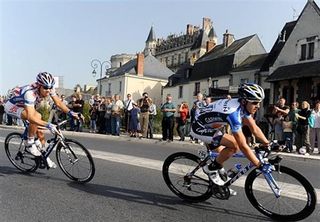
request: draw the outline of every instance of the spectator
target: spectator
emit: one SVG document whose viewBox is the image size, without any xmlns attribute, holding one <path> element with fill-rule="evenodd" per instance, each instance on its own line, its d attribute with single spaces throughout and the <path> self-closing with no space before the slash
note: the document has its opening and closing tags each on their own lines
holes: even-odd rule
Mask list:
<svg viewBox="0 0 320 222">
<path fill-rule="evenodd" d="M 177 130 L 178 134 L 180 138 L 179 141 L 184 141 L 185 139 L 185 126 L 187 122 L 187 118 L 189 111 L 189 107 L 187 103 L 188 102 L 182 102 L 180 106 L 179 107 L 178 114 L 179 112 L 179 117 L 177 123 L 178 121 Z"/>
<path fill-rule="evenodd" d="M 121 115 L 123 111 L 124 106 L 122 101 L 120 100 L 120 96 L 117 94 L 114 96 L 115 100 L 113 103 L 111 110 L 111 129 L 112 135 L 116 136 L 120 136 L 120 129 Z"/>
<path fill-rule="evenodd" d="M 284 117 L 289 114 L 290 108 L 286 105 L 285 104 L 286 101 L 282 96 L 278 101 L 276 105 L 275 105 L 273 110 L 273 114 L 276 116 L 277 113 L 282 113 L 280 114 Z"/>
<path fill-rule="evenodd" d="M 95 97 L 93 94 L 89 100 L 90 109 L 91 108 L 92 108 L 95 102 Z"/>
<path fill-rule="evenodd" d="M 213 101 L 211 97 L 206 97 L 205 102 L 204 100 L 205 106 L 208 106 L 211 102 L 212 104 L 212 100 Z"/>
<path fill-rule="evenodd" d="M 281 112 L 277 112 L 276 115 L 276 116 L 273 121 L 274 131 L 275 134 L 274 139 L 278 141 L 283 141 L 283 130 L 282 126 L 283 116 Z"/>
<path fill-rule="evenodd" d="M 129 131 L 130 121 L 130 117 L 131 111 L 133 107 L 134 100 L 132 98 L 131 94 L 127 94 L 127 100 L 124 101 L 124 119 L 125 131 L 127 132 Z"/>
<path fill-rule="evenodd" d="M 151 101 L 149 111 L 149 118 L 148 125 L 147 138 L 153 139 L 153 135 L 154 129 L 153 130 L 154 120 L 157 114 L 156 106 L 153 102 L 151 99 Z"/>
<path fill-rule="evenodd" d="M 73 111 L 78 113 L 82 115 L 83 115 L 83 111 L 84 101 L 81 94 L 76 94 L 76 100 L 73 106 Z M 81 118 L 77 119 L 75 119 L 75 131 L 78 132 L 82 132 L 83 123 L 83 119 Z"/>
<path fill-rule="evenodd" d="M 292 129 L 293 135 L 292 144 L 295 144 L 295 140 L 297 132 L 296 131 L 298 122 L 297 124 L 297 120 L 298 121 L 296 114 L 301 110 L 297 108 L 299 107 L 299 106 L 298 102 L 292 102 L 291 104 L 291 108 L 288 115 L 289 115 L 289 118 L 292 123 Z"/>
<path fill-rule="evenodd" d="M 140 113 L 141 111 L 139 122 L 140 122 L 141 130 L 141 134 L 142 134 L 140 138 L 146 138 L 147 136 L 148 127 L 149 121 L 149 112 L 150 106 L 152 101 L 150 97 L 149 99 L 148 93 L 145 92 L 141 95 L 143 96 L 142 98 L 138 100 L 138 106 L 140 109 Z"/>
<path fill-rule="evenodd" d="M 70 110 L 75 112 L 74 108 L 75 108 L 74 106 L 77 99 L 75 95 L 72 95 L 71 97 L 71 101 L 69 102 L 68 107 Z M 73 118 L 70 118 L 70 130 L 73 131 L 75 130 L 75 122 Z"/>
<path fill-rule="evenodd" d="M 112 106 L 113 106 L 112 102 L 111 97 L 107 97 L 105 100 L 105 105 L 104 103 L 105 111 L 104 117 L 105 123 L 105 130 L 107 135 L 112 133 L 111 126 L 111 120 Z"/>
<path fill-rule="evenodd" d="M 316 141 L 317 139 L 317 144 L 319 155 L 320 153 L 320 101 L 316 101 L 315 107 L 312 111 L 311 116 L 313 120 L 313 124 L 310 129 L 310 133 L 311 149 L 314 150 Z"/>
<path fill-rule="evenodd" d="M 3 99 L 4 98 L 0 97 L 0 124 L 3 124 L 3 117 L 5 112 L 4 109 L 4 104 Z"/>
<path fill-rule="evenodd" d="M 195 109 L 191 112 L 193 116 L 191 117 L 193 121 L 194 119 L 194 117 L 199 114 L 200 110 L 200 109 L 204 108 L 206 104 L 205 104 L 203 100 L 203 96 L 202 93 L 198 93 L 195 102 L 194 100 L 194 104 L 193 109 Z M 197 139 L 195 139 L 196 144 L 197 143 L 201 143 L 199 144 L 203 145 L 203 143 Z M 190 137 L 192 140 L 193 142 L 193 139 L 194 138 Z M 191 125 L 193 122 L 192 120 Z"/>
<path fill-rule="evenodd" d="M 293 124 L 291 120 L 289 115 L 287 115 L 283 121 L 282 123 L 283 133 L 283 138 L 285 142 L 286 149 L 283 151 L 288 152 L 293 152 Z"/>
<path fill-rule="evenodd" d="M 132 102 L 133 108 L 132 106 L 130 117 L 130 124 L 129 128 L 130 132 L 130 137 L 137 137 L 138 132 L 139 128 L 139 117 L 140 109 L 135 102 Z"/>
<path fill-rule="evenodd" d="M 97 106 L 92 106 L 92 107 L 89 112 L 90 114 L 90 131 L 88 132 L 92 133 L 96 133 L 96 128 L 97 130 L 96 123 L 98 116 L 98 111 Z"/>
<path fill-rule="evenodd" d="M 162 113 L 163 111 L 162 128 L 162 140 L 165 141 L 168 139 L 169 141 L 173 141 L 173 136 L 174 118 L 174 114 L 176 111 L 176 109 L 173 103 L 172 102 L 172 97 L 169 93 L 166 98 L 166 103 L 163 104 L 161 108 Z"/>
<path fill-rule="evenodd" d="M 298 153 L 300 149 L 304 144 L 306 147 L 306 151 L 307 151 L 305 155 L 310 155 L 312 152 L 310 141 L 309 136 L 310 138 L 310 131 L 308 123 L 308 118 L 310 117 L 311 113 L 310 106 L 308 102 L 307 101 L 303 101 L 301 105 L 301 109 L 296 115 L 298 119 L 297 133 L 296 138 L 296 145 Z"/>
</svg>

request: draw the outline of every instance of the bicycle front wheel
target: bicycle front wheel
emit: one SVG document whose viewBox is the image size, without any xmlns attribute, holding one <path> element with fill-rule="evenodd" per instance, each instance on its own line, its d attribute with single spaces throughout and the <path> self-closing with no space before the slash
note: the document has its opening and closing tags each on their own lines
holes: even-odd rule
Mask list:
<svg viewBox="0 0 320 222">
<path fill-rule="evenodd" d="M 260 171 L 256 169 L 251 172 L 248 176 L 245 183 L 245 191 L 248 199 L 255 208 L 263 214 L 273 219 L 283 221 L 296 221 L 301 220 L 311 215 L 315 208 L 317 200 L 316 194 L 314 188 L 307 179 L 297 172 L 285 166 L 280 166 L 280 171 L 278 166 L 276 164 L 276 170 L 271 173 L 273 177 L 281 190 L 280 197 L 276 197 L 263 175 Z"/>
<path fill-rule="evenodd" d="M 201 161 L 200 158 L 192 154 L 183 152 L 179 152 L 171 155 L 165 160 L 163 166 L 162 171 L 163 177 L 167 185 L 172 192 L 182 199 L 191 202 L 199 202 L 204 201 L 208 199 L 212 196 L 212 183 L 199 165 Z M 198 168 L 194 173 L 193 171 L 197 168 Z"/>
<path fill-rule="evenodd" d="M 72 180 L 83 183 L 88 182 L 94 177 L 95 171 L 95 167 L 92 156 L 89 152 L 83 145 L 78 142 L 74 140 L 68 139 L 64 139 L 63 143 L 59 143 L 56 152 L 56 156 L 59 166 L 65 175 Z"/>
<path fill-rule="evenodd" d="M 32 172 L 33 172 L 38 168 L 39 164 L 35 156 L 25 151 L 25 147 L 24 142 L 23 142 L 21 133 L 14 132 L 9 134 L 8 135 L 5 140 L 5 151 L 7 156 L 10 161 L 16 168 L 25 173 Z"/>
</svg>

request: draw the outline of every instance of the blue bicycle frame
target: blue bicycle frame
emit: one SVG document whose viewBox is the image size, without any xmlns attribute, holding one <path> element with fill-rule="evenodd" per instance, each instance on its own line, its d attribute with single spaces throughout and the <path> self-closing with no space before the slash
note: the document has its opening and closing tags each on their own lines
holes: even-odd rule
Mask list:
<svg viewBox="0 0 320 222">
<path fill-rule="evenodd" d="M 261 171 L 261 172 L 269 185 L 271 189 L 277 198 L 281 197 L 280 196 L 281 190 L 273 177 L 271 171 L 269 172 L 262 170 Z M 253 165 L 250 161 L 250 163 L 240 169 L 239 169 L 238 173 L 233 176 L 230 180 L 226 182 L 225 186 L 229 187 L 232 184 L 251 169 L 255 167 L 255 165 Z M 211 158 L 216 158 L 219 154 L 219 153 L 209 150 L 208 153 L 209 154 Z M 244 158 L 246 158 L 246 156 L 241 152 L 233 154 L 233 157 Z M 263 159 L 263 154 L 255 152 L 259 160 L 263 163 L 265 162 L 264 157 Z M 272 166 L 273 168 L 274 171 L 274 166 Z M 241 164 L 237 164 L 240 165 L 241 167 Z"/>
</svg>

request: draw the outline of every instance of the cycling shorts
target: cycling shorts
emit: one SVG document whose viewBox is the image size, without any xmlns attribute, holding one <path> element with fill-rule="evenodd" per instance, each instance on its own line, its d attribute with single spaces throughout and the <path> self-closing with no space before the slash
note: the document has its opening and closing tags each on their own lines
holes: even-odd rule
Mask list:
<svg viewBox="0 0 320 222">
<path fill-rule="evenodd" d="M 220 146 L 221 140 L 224 134 L 221 128 L 213 128 L 205 127 L 196 122 L 192 124 L 191 129 L 190 135 L 195 138 L 200 140 L 205 143 L 209 145 L 211 145 L 212 148 L 218 148 L 216 147 Z"/>
</svg>

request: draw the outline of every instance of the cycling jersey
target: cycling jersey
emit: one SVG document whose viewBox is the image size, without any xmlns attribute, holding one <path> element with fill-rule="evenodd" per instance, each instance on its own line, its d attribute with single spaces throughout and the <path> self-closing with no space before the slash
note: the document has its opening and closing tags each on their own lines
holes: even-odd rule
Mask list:
<svg viewBox="0 0 320 222">
<path fill-rule="evenodd" d="M 34 106 L 40 103 L 42 99 L 39 94 L 39 89 L 37 84 L 35 83 L 33 83 L 33 84 L 20 87 L 15 87 L 17 88 L 12 89 L 10 98 L 9 99 L 10 102 L 15 105 L 19 107 L 30 106 Z M 56 95 L 55 91 L 53 88 L 50 93 L 50 96 L 52 96 Z"/>
<path fill-rule="evenodd" d="M 191 131 L 191 135 L 196 138 L 201 140 L 206 143 L 213 143 L 214 145 L 218 145 L 223 135 L 222 128 L 228 124 L 229 124 L 232 132 L 234 133 L 239 131 L 242 127 L 242 118 L 251 118 L 251 115 L 244 109 L 242 107 L 237 99 L 221 99 L 209 104 L 205 107 L 201 108 L 199 113 L 196 114 L 194 123 L 192 125 Z"/>
<path fill-rule="evenodd" d="M 35 106 L 39 104 L 42 100 L 42 98 L 39 94 L 39 89 L 38 84 L 34 83 L 33 84 L 27 85 L 21 87 L 17 87 L 11 90 L 9 94 L 9 98 L 5 105 L 5 109 L 6 113 L 12 116 L 19 118 L 21 118 L 21 114 L 24 109 L 24 106 Z M 50 93 L 50 96 L 55 96 L 56 94 L 54 89 L 52 89 Z"/>
</svg>

